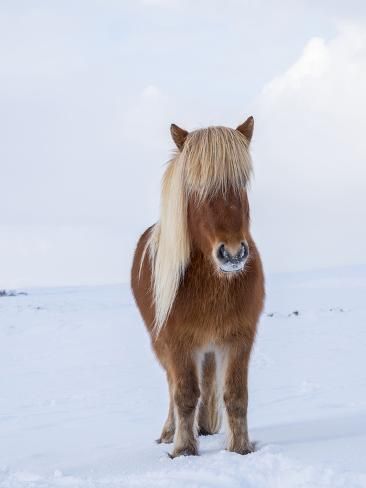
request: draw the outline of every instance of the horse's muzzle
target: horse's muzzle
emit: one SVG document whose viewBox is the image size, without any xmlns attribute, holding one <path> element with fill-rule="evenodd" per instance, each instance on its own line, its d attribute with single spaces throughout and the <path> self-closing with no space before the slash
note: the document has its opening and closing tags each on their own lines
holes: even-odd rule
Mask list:
<svg viewBox="0 0 366 488">
<path fill-rule="evenodd" d="M 231 249 L 230 251 L 223 243 L 218 247 L 216 255 L 218 262 L 220 270 L 226 273 L 234 273 L 242 270 L 248 257 L 249 253 L 249 248 L 247 243 L 243 241 L 238 248 L 236 253 L 233 254 Z"/>
</svg>

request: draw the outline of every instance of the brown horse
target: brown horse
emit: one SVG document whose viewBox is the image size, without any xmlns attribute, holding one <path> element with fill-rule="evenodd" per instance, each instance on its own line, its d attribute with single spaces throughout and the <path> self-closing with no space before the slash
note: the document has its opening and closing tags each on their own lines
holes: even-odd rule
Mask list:
<svg viewBox="0 0 366 488">
<path fill-rule="evenodd" d="M 248 365 L 259 317 L 264 303 L 264 279 L 260 257 L 249 230 L 249 207 L 246 188 L 251 172 L 249 148 L 254 122 L 251 116 L 235 130 L 222 127 L 211 127 L 189 133 L 173 124 L 171 134 L 178 149 L 166 169 L 162 187 L 160 221 L 145 231 L 138 242 L 132 269 L 132 288 L 138 306 L 152 340 L 152 346 L 160 362 L 166 371 L 170 395 L 169 413 L 158 442 L 175 443 L 171 457 L 198 454 L 197 433 L 204 435 L 217 433 L 221 425 L 221 396 L 225 403 L 229 432 L 228 450 L 243 454 L 251 452 L 252 446 L 248 438 L 247 421 L 248 392 L 247 387 Z"/>
</svg>

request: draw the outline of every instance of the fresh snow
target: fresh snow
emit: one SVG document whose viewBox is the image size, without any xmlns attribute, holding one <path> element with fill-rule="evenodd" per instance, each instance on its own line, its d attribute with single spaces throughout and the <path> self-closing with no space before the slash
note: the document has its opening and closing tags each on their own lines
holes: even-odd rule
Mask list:
<svg viewBox="0 0 366 488">
<path fill-rule="evenodd" d="M 164 487 L 277 488 L 316 487 L 347 488 L 366 487 L 366 266 L 318 272 L 271 276 L 268 280 L 266 310 L 262 317 L 251 363 L 249 425 L 251 438 L 257 442 L 257 452 L 247 456 L 241 456 L 225 451 L 225 433 L 200 439 L 200 456 L 171 460 L 167 455 L 172 446 L 155 444 L 154 439 L 158 437 L 167 411 L 167 390 L 164 376 L 151 351 L 148 337 L 127 286 L 116 286 L 27 290 L 28 296 L 0 297 L 0 484 L 3 488 L 67 488 Z"/>
</svg>

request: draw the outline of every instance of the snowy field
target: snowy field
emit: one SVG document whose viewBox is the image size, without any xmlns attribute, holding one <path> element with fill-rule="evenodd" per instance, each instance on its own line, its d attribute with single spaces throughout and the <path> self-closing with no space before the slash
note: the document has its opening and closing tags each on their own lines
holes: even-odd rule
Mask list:
<svg viewBox="0 0 366 488">
<path fill-rule="evenodd" d="M 28 296 L 0 297 L 0 487 L 7 488 L 79 487 L 83 488 L 150 487 L 175 488 L 214 487 L 227 488 L 366 487 L 366 266 L 302 274 L 273 276 L 268 279 L 267 302 L 251 363 L 249 425 L 251 438 L 258 443 L 258 451 L 246 457 L 224 451 L 224 433 L 200 439 L 200 456 L 170 460 L 167 455 L 172 446 L 154 444 L 160 432 L 167 411 L 167 393 L 164 375 L 153 357 L 147 336 L 127 286 L 27 290 Z"/>
</svg>

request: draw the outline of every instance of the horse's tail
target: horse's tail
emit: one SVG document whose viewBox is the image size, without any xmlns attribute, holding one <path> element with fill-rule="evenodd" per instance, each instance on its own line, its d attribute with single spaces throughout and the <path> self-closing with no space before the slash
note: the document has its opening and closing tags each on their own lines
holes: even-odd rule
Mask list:
<svg viewBox="0 0 366 488">
<path fill-rule="evenodd" d="M 222 402 L 220 396 L 219 387 L 217 378 L 215 354 L 210 352 L 205 354 L 202 365 L 201 378 L 201 397 L 198 416 L 198 430 L 200 435 L 208 435 L 217 433 L 220 429 L 222 421 Z"/>
</svg>

